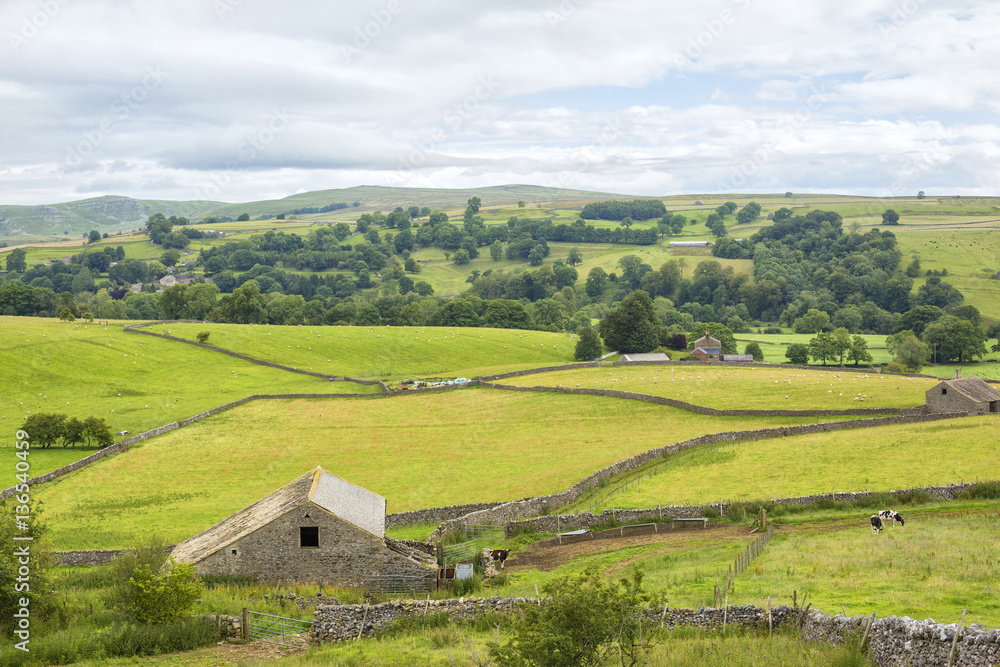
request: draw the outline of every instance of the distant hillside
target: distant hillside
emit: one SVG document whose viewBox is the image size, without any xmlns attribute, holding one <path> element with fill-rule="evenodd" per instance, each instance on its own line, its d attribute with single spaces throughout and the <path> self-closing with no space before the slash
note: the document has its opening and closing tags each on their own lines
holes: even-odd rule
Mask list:
<svg viewBox="0 0 1000 667">
<path fill-rule="evenodd" d="M 227 205 L 209 211 L 207 215 L 234 218 L 245 212 L 252 217 L 263 215 L 275 215 L 306 207 L 320 207 L 341 202 L 349 204 L 359 202 L 363 210 L 381 210 L 387 212 L 398 206 L 416 205 L 444 209 L 464 208 L 469 198 L 479 196 L 484 208 L 493 206 L 512 205 L 522 200 L 529 204 L 535 203 L 601 199 L 618 197 L 633 198 L 629 195 L 524 185 L 504 185 L 498 186 L 463 189 L 411 188 L 399 187 L 366 186 L 316 191 L 293 195 L 282 199 Z"/>
<path fill-rule="evenodd" d="M 79 237 L 93 229 L 103 232 L 113 232 L 139 226 L 153 213 L 201 218 L 209 215 L 234 219 L 244 212 L 254 218 L 264 215 L 275 215 L 309 207 L 321 208 L 335 203 L 360 204 L 357 211 L 378 209 L 388 212 L 399 206 L 417 205 L 443 209 L 464 208 L 468 199 L 474 196 L 481 197 L 483 207 L 512 205 L 523 199 L 527 204 L 632 197 L 627 195 L 524 185 L 506 185 L 468 189 L 448 189 L 365 186 L 301 193 L 281 199 L 232 204 L 209 201 L 177 201 L 143 200 L 113 195 L 71 202 L 33 206 L 0 205 L 0 238 L 19 237 Z"/>
<path fill-rule="evenodd" d="M 79 237 L 94 229 L 103 232 L 113 232 L 138 226 L 153 213 L 160 212 L 167 216 L 174 215 L 192 217 L 199 216 L 207 210 L 220 206 L 220 202 L 196 202 L 141 200 L 120 196 L 106 196 L 97 198 L 48 205 L 28 206 L 0 206 L 0 237 L 42 236 L 63 237 Z"/>
</svg>

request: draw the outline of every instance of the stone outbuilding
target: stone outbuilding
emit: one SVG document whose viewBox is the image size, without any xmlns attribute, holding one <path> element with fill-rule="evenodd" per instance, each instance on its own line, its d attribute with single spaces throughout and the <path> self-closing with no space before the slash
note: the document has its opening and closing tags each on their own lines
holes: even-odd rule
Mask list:
<svg viewBox="0 0 1000 667">
<path fill-rule="evenodd" d="M 1000 413 L 1000 391 L 979 377 L 961 378 L 960 371 L 956 371 L 956 378 L 943 381 L 925 393 L 925 404 L 928 411 L 933 412 L 963 412 L 971 414 L 979 414 Z"/>
<path fill-rule="evenodd" d="M 366 579 L 377 576 L 436 576 L 433 558 L 384 537 L 386 498 L 348 482 L 318 467 L 255 503 L 237 512 L 216 525 L 176 546 L 171 554 L 177 561 L 195 564 L 199 574 L 255 576 L 258 580 L 364 586 Z"/>
<path fill-rule="evenodd" d="M 619 363 L 650 363 L 669 362 L 670 360 L 666 354 L 662 352 L 652 352 L 648 353 L 632 353 L 624 355 L 619 359 Z"/>
</svg>

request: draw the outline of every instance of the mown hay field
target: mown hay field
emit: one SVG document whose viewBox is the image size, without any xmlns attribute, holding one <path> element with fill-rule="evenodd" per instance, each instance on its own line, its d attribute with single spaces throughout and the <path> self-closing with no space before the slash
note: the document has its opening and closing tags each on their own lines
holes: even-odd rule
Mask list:
<svg viewBox="0 0 1000 667">
<path fill-rule="evenodd" d="M 383 398 L 275 400 L 249 403 L 172 432 L 36 490 L 33 494 L 45 503 L 53 539 L 59 548 L 114 548 L 155 532 L 172 542 L 188 538 L 317 466 L 386 497 L 389 512 L 455 504 L 514 499 L 562 491 L 596 470 L 646 450 L 704 433 L 816 422 L 806 418 L 711 418 L 663 406 L 597 397 L 535 394 L 474 389 Z"/>
<path fill-rule="evenodd" d="M 722 500 L 762 500 L 837 492 L 882 491 L 1000 478 L 1000 445 L 996 437 L 1000 423 L 999 416 L 983 416 L 788 437 L 708 446 L 673 456 L 658 472 L 640 483 L 610 497 L 603 505 L 624 508 L 655 507 L 659 504 L 705 504 Z"/>
<path fill-rule="evenodd" d="M 831 370 L 809 370 L 755 367 L 694 365 L 686 366 L 668 364 L 661 366 L 623 366 L 565 370 L 501 379 L 496 383 L 520 386 L 557 386 L 634 392 L 669 398 L 718 409 L 830 409 L 907 408 L 923 404 L 926 390 L 937 384 L 937 380 Z"/>
</svg>

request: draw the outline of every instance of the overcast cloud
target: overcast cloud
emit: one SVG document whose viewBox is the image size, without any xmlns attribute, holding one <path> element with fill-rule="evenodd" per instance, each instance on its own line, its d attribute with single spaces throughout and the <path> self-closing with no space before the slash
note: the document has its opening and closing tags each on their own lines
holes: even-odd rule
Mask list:
<svg viewBox="0 0 1000 667">
<path fill-rule="evenodd" d="M 6 0 L 0 7 L 0 204 L 39 204 L 111 194 L 142 198 L 241 201 L 281 197 L 303 191 L 359 185 L 466 187 L 518 183 L 653 195 L 722 192 L 832 192 L 873 195 L 1000 194 L 1000 74 L 1000 2 L 920 0 L 709 0 L 701 2 L 576 0 L 490 3 L 398 0 L 340 3 L 311 0 Z"/>
</svg>

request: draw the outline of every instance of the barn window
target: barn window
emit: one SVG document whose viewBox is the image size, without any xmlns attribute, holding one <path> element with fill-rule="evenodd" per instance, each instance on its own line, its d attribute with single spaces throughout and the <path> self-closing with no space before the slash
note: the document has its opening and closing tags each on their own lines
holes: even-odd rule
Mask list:
<svg viewBox="0 0 1000 667">
<path fill-rule="evenodd" d="M 305 548 L 315 548 L 319 547 L 319 531 L 318 527 L 300 527 L 300 547 Z"/>
<path fill-rule="evenodd" d="M 946 387 L 942 387 L 942 395 L 946 395 L 947 393 L 947 389 Z"/>
<path fill-rule="evenodd" d="M 235 549 L 231 549 L 231 555 L 235 556 L 239 554 L 238 553 L 237 549 L 233 548 Z"/>
</svg>

